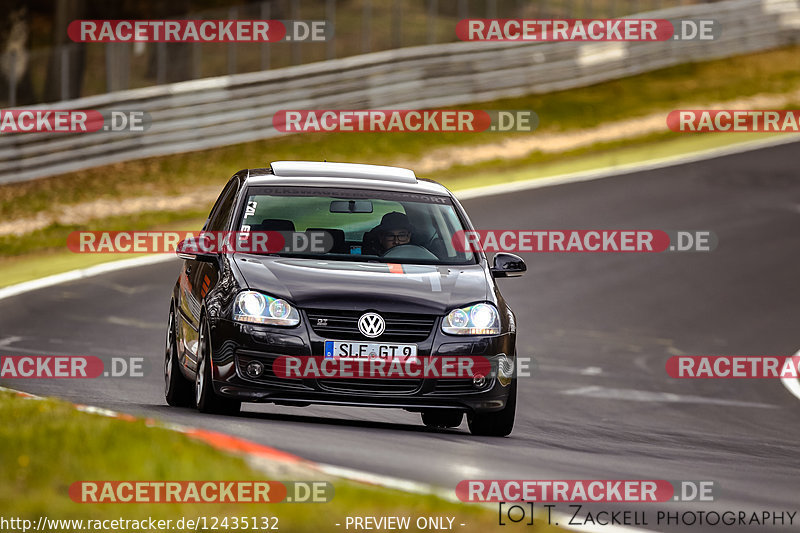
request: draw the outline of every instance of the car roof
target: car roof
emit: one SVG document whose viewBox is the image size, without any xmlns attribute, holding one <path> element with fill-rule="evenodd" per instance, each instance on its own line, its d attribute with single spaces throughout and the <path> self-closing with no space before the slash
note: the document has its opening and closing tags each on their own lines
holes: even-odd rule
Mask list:
<svg viewBox="0 0 800 533">
<path fill-rule="evenodd" d="M 299 161 L 280 161 L 271 163 L 269 168 L 248 169 L 245 184 L 253 186 L 274 186 L 342 187 L 347 188 L 381 190 L 451 196 L 450 191 L 443 186 L 431 180 L 416 177 L 412 170 L 397 167 L 343 163 Z"/>
</svg>

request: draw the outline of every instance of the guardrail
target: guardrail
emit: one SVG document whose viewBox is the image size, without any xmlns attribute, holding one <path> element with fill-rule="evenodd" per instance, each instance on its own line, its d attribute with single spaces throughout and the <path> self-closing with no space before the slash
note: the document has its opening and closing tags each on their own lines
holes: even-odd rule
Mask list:
<svg viewBox="0 0 800 533">
<path fill-rule="evenodd" d="M 472 17 L 495 18 L 616 18 L 639 12 L 664 9 L 679 5 L 709 2 L 716 0 L 447 0 L 256 0 L 232 6 L 180 14 L 175 13 L 185 2 L 161 9 L 159 16 L 203 20 L 258 20 L 262 19 L 321 20 L 336 36 L 324 42 L 301 42 L 295 39 L 269 43 L 229 43 L 218 46 L 207 43 L 165 43 L 123 42 L 111 44 L 99 42 L 79 43 L 69 41 L 56 46 L 25 50 L 26 36 L 32 41 L 46 40 L 39 25 L 31 27 L 23 11 L 11 12 L 7 39 L 0 29 L 0 61 L 0 107 L 37 104 L 209 77 L 267 70 L 405 47 L 458 41 L 453 28 L 458 21 Z M 65 20 L 54 24 L 55 38 L 67 39 Z M 145 18 L 146 9 L 134 6 L 127 16 L 134 19 Z M 71 16 L 80 19 L 87 15 L 78 8 Z"/>
<path fill-rule="evenodd" d="M 272 116 L 281 109 L 433 108 L 580 87 L 682 63 L 725 57 L 783 46 L 800 40 L 800 4 L 798 0 L 727 0 L 719 3 L 691 5 L 634 15 L 638 18 L 711 18 L 722 24 L 721 38 L 711 41 L 521 43 L 517 42 L 462 42 L 398 49 L 268 71 L 211 78 L 105 94 L 32 108 L 43 109 L 95 109 L 106 117 L 114 110 L 134 110 L 148 112 L 152 122 L 150 128 L 142 133 L 102 131 L 91 133 L 0 133 L 0 184 L 24 181 L 134 159 L 205 149 L 283 135 L 272 126 Z"/>
</svg>

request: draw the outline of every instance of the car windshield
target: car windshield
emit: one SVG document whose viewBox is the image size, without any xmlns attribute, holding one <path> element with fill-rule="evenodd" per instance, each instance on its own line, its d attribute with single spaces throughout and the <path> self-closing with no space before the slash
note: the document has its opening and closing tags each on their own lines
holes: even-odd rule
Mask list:
<svg viewBox="0 0 800 533">
<path fill-rule="evenodd" d="M 452 200 L 447 196 L 354 189 L 295 187 L 258 187 L 249 187 L 247 200 L 239 217 L 239 232 L 281 232 L 287 245 L 275 254 L 282 256 L 323 258 L 328 260 L 357 261 L 377 261 L 389 263 L 453 264 L 468 264 L 477 262 L 473 252 L 456 250 L 452 236 L 465 229 Z"/>
</svg>

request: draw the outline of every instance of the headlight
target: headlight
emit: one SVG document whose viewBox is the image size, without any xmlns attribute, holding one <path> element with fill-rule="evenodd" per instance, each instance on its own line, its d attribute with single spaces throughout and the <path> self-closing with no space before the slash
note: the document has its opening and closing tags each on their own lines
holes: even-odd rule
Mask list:
<svg viewBox="0 0 800 533">
<path fill-rule="evenodd" d="M 242 291 L 237 296 L 234 302 L 233 319 L 237 321 L 269 325 L 288 326 L 298 325 L 300 320 L 298 311 L 285 300 L 276 298 L 253 291 Z"/>
<path fill-rule="evenodd" d="M 449 334 L 466 335 L 494 335 L 500 333 L 500 324 L 499 315 L 496 309 L 492 304 L 481 303 L 466 307 L 453 310 L 445 316 L 442 325 L 442 331 Z"/>
</svg>

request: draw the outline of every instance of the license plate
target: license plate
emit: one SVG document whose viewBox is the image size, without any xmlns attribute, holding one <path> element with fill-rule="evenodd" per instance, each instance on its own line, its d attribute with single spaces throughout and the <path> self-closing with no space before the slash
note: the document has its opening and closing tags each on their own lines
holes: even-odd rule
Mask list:
<svg viewBox="0 0 800 533">
<path fill-rule="evenodd" d="M 333 341 L 327 340 L 324 344 L 324 358 L 329 359 L 401 359 L 417 357 L 417 346 L 413 344 L 366 343 L 362 342 Z"/>
</svg>

